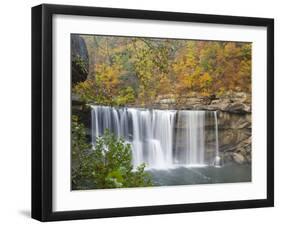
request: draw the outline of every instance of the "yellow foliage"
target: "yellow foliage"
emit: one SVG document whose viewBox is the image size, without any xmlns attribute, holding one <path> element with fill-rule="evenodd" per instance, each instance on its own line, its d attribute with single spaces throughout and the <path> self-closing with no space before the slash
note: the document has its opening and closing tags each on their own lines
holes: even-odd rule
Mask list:
<svg viewBox="0 0 281 226">
<path fill-rule="evenodd" d="M 202 76 L 201 75 L 199 80 L 201 87 L 209 86 L 211 83 L 213 79 L 212 78 L 208 72 L 205 72 Z"/>
<path fill-rule="evenodd" d="M 115 65 L 109 66 L 105 64 L 100 64 L 102 65 L 97 65 L 95 69 L 96 73 L 96 81 L 103 84 L 106 89 L 108 92 L 112 92 L 112 94 L 116 93 L 115 90 L 118 86 L 120 82 L 119 79 L 120 74 L 121 72 L 121 68 L 119 65 Z"/>
<path fill-rule="evenodd" d="M 240 91 L 251 92 L 251 86 L 252 48 L 250 43 L 237 42 L 215 41 L 177 40 L 165 39 L 118 37 L 107 37 L 97 36 L 91 41 L 86 43 L 93 43 L 90 51 L 94 60 L 94 68 L 91 64 L 92 72 L 90 81 L 79 84 L 74 88 L 75 92 L 82 93 L 81 89 L 95 100 L 97 99 L 101 102 L 114 103 L 115 99 L 118 104 L 131 103 L 139 104 L 144 106 L 153 102 L 158 95 L 175 95 L 180 97 L 192 93 L 197 93 L 200 95 L 207 96 L 212 94 L 221 95 L 229 91 L 242 90 Z M 130 92 L 125 88 L 130 87 Z"/>
</svg>

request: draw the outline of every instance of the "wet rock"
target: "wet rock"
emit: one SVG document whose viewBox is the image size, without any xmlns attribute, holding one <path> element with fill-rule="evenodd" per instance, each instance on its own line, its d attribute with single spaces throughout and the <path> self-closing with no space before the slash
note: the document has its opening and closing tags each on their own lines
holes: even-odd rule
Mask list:
<svg viewBox="0 0 281 226">
<path fill-rule="evenodd" d="M 244 164 L 246 159 L 245 158 L 242 154 L 237 153 L 233 153 L 232 156 L 234 161 L 239 164 Z"/>
<path fill-rule="evenodd" d="M 250 129 L 251 127 L 251 114 L 237 114 L 229 112 L 219 112 L 218 117 L 219 121 L 218 121 L 220 130 L 221 129 Z"/>
</svg>

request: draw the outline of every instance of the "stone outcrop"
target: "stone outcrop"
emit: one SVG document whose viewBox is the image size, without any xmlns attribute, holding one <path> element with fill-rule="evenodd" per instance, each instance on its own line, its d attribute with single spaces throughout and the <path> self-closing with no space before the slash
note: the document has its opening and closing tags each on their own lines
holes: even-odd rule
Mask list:
<svg viewBox="0 0 281 226">
<path fill-rule="evenodd" d="M 221 112 L 218 114 L 219 142 L 220 151 L 225 161 L 229 161 L 233 160 L 239 164 L 243 163 L 247 163 L 251 162 L 251 113 L 245 113 L 243 114 L 239 113 Z"/>
<path fill-rule="evenodd" d="M 75 35 L 71 35 L 71 53 L 72 71 L 72 75 L 71 73 L 72 79 L 72 85 L 73 85 L 86 80 L 88 75 L 89 67 L 89 58 L 87 49 L 86 44 L 84 40 L 81 36 L 74 34 Z"/>
<path fill-rule="evenodd" d="M 230 92 L 223 95 L 224 96 L 217 97 L 214 95 L 207 97 L 199 96 L 195 93 L 191 93 L 190 95 L 186 96 L 182 96 L 176 99 L 169 95 L 167 96 L 159 96 L 154 103 L 153 107 L 161 109 L 170 109 L 193 110 L 217 110 L 232 113 L 244 114 L 245 113 L 251 113 L 251 97 L 249 94 L 242 92 L 238 92 L 232 93 Z"/>
</svg>

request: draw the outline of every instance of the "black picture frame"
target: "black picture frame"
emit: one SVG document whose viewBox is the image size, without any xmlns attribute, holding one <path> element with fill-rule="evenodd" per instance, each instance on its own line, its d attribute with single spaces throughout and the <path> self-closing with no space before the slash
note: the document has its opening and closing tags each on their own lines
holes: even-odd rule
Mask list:
<svg viewBox="0 0 281 226">
<path fill-rule="evenodd" d="M 43 4 L 32 8 L 32 218 L 42 221 L 71 220 L 75 219 L 98 218 L 130 216 L 141 215 L 203 211 L 237 209 L 264 207 L 269 207 L 274 206 L 274 19 L 215 15 L 196 14 L 169 12 L 136 10 L 128 9 L 106 8 L 76 6 L 56 5 Z M 53 107 L 52 80 L 52 19 L 54 14 L 90 16 L 118 18 L 139 19 L 188 22 L 252 26 L 267 27 L 267 144 L 267 198 L 265 199 L 218 202 L 187 204 L 172 204 L 168 205 L 102 209 L 65 211 L 61 212 L 53 212 L 52 207 L 52 126 L 53 121 L 52 114 Z"/>
</svg>

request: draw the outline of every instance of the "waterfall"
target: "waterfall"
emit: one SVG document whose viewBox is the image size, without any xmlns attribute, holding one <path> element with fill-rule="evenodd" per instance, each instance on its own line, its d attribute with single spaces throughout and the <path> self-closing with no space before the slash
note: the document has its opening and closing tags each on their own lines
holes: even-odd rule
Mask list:
<svg viewBox="0 0 281 226">
<path fill-rule="evenodd" d="M 124 138 L 126 142 L 130 143 L 132 148 L 133 165 L 136 167 L 142 163 L 146 163 L 148 168 L 164 169 L 174 167 L 181 165 L 188 166 L 202 166 L 208 163 L 205 156 L 206 150 L 206 146 L 205 111 L 169 110 L 144 109 L 138 108 L 119 108 L 104 106 L 92 106 L 91 117 L 91 126 L 92 144 L 95 145 L 96 138 L 102 135 L 107 128 L 118 137 Z M 219 156 L 218 143 L 217 115 L 214 111 L 215 137 L 215 157 Z"/>
<path fill-rule="evenodd" d="M 219 156 L 219 151 L 218 136 L 218 124 L 217 117 L 217 113 L 218 112 L 214 111 L 215 125 L 215 133 L 216 147 L 216 157 Z"/>
<path fill-rule="evenodd" d="M 183 140 L 176 143 L 180 144 L 181 148 L 186 150 L 181 152 L 183 156 L 179 156 L 181 164 L 188 165 L 204 165 L 205 161 L 205 111 L 179 111 L 179 118 L 178 122 L 184 125 L 181 133 L 183 134 L 179 138 Z"/>
<path fill-rule="evenodd" d="M 219 167 L 220 167 L 222 163 L 221 164 L 221 159 L 219 154 L 219 150 L 218 135 L 218 124 L 217 115 L 217 111 L 214 111 L 215 128 L 215 151 L 216 149 L 215 155 L 214 166 Z"/>
</svg>

